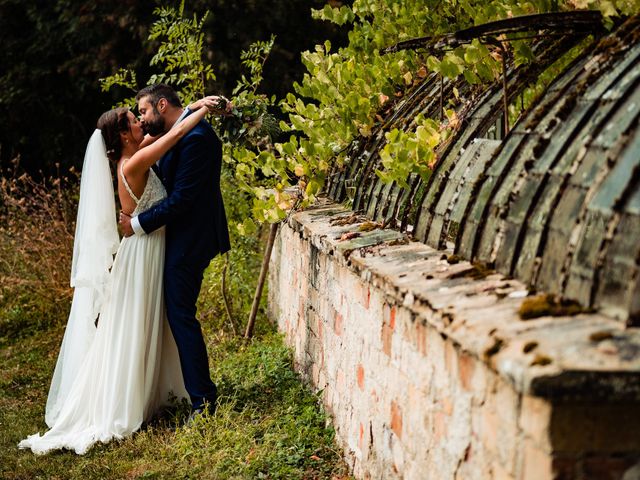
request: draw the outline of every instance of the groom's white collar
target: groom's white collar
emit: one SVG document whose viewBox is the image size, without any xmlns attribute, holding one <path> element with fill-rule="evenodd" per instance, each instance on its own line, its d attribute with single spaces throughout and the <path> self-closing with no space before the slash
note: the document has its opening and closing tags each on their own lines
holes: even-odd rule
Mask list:
<svg viewBox="0 0 640 480">
<path fill-rule="evenodd" d="M 173 128 L 189 114 L 190 112 L 187 106 L 183 111 L 179 118 L 178 118 L 174 124 L 171 128 Z"/>
</svg>

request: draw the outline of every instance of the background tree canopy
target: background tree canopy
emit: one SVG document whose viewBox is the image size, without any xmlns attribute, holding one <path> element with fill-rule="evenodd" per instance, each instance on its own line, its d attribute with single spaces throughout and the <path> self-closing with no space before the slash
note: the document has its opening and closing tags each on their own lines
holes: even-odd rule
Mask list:
<svg viewBox="0 0 640 480">
<path fill-rule="evenodd" d="M 0 167 L 5 170 L 13 158 L 20 154 L 22 167 L 30 173 L 51 172 L 59 162 L 62 170 L 81 164 L 86 142 L 99 115 L 126 95 L 114 89 L 109 94 L 101 92 L 98 79 L 111 74 L 124 65 L 134 68 L 142 82 L 149 77 L 149 60 L 154 52 L 154 45 L 145 42 L 155 7 L 177 2 L 126 0 L 116 2 L 101 0 L 0 0 L 0 97 L 0 106 L 4 113 L 0 118 Z M 276 34 L 276 42 L 265 70 L 261 91 L 283 97 L 291 88 L 293 81 L 301 79 L 304 70 L 299 54 L 328 39 L 338 46 L 346 42 L 346 32 L 333 24 L 312 20 L 310 11 L 327 3 L 337 7 L 346 2 L 318 0 L 296 0 L 278 3 L 256 0 L 225 2 L 221 0 L 194 0 L 186 3 L 186 10 L 199 13 L 211 10 L 205 29 L 207 59 L 213 66 L 217 79 L 206 87 L 208 91 L 229 94 L 241 75 L 240 52 L 257 40 L 268 40 L 271 34 Z"/>
</svg>

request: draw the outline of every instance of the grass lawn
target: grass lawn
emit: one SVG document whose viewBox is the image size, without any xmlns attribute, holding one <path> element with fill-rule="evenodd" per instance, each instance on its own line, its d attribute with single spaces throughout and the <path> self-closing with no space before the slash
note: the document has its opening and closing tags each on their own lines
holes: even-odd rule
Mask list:
<svg viewBox="0 0 640 480">
<path fill-rule="evenodd" d="M 33 331 L 0 345 L 0 476 L 7 479 L 81 479 L 189 478 L 198 479 L 337 479 L 350 478 L 336 446 L 332 429 L 328 427 L 316 398 L 300 381 L 292 369 L 290 353 L 276 332 L 261 333 L 249 346 L 244 346 L 238 339 L 208 331 L 205 325 L 213 377 L 219 388 L 219 408 L 213 416 L 201 418 L 190 427 L 180 426 L 183 412 L 149 426 L 125 440 L 95 447 L 83 457 L 67 451 L 41 456 L 17 449 L 16 444 L 30 433 L 45 431 L 44 410 L 48 389 L 63 332 L 62 327 Z"/>
</svg>

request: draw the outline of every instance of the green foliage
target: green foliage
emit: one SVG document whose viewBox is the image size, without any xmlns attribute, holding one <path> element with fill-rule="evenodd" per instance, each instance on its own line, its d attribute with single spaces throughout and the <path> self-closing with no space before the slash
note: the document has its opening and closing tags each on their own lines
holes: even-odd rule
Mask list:
<svg viewBox="0 0 640 480">
<path fill-rule="evenodd" d="M 263 78 L 263 71 L 264 65 L 273 47 L 276 38 L 273 34 L 269 41 L 264 42 L 260 41 L 255 42 L 250 46 L 248 50 L 241 53 L 242 64 L 249 69 L 251 76 L 250 81 L 243 75 L 237 86 L 233 92 L 234 95 L 244 90 L 249 90 L 255 93 Z"/>
<path fill-rule="evenodd" d="M 106 92 L 115 87 L 121 87 L 129 91 L 136 93 L 138 90 L 138 85 L 136 73 L 132 70 L 121 68 L 114 74 L 104 78 L 98 79 L 102 90 Z M 119 102 L 116 106 L 123 107 L 127 107 L 133 110 L 136 106 L 135 95 Z"/>
<path fill-rule="evenodd" d="M 206 82 L 215 79 L 212 66 L 204 63 L 203 58 L 204 36 L 203 27 L 209 13 L 208 10 L 199 20 L 195 14 L 192 19 L 186 18 L 184 12 L 184 0 L 182 0 L 178 9 L 171 7 L 162 7 L 154 10 L 154 14 L 160 18 L 150 28 L 149 40 L 161 39 L 161 43 L 156 53 L 151 60 L 150 65 L 162 67 L 164 72 L 151 76 L 147 84 L 164 83 L 174 85 L 179 89 L 183 100 L 185 104 L 191 103 L 204 95 Z"/>
<path fill-rule="evenodd" d="M 200 19 L 195 15 L 191 18 L 186 18 L 184 10 L 184 0 L 182 0 L 178 8 L 170 7 L 161 7 L 154 9 L 154 14 L 157 18 L 150 28 L 148 41 L 161 41 L 155 54 L 151 59 L 150 65 L 161 69 L 160 73 L 151 75 L 146 84 L 164 83 L 174 86 L 178 92 L 184 104 L 188 104 L 204 96 L 205 86 L 209 80 L 215 80 L 215 76 L 212 66 L 203 62 L 204 35 L 203 28 L 209 12 L 205 12 Z M 102 91 L 108 91 L 115 86 L 123 87 L 135 92 L 139 89 L 135 72 L 129 69 L 121 68 L 113 75 L 100 79 Z M 135 98 L 127 98 L 119 105 L 135 106 Z"/>
<path fill-rule="evenodd" d="M 432 166 L 435 161 L 434 149 L 440 142 L 441 135 L 438 130 L 439 126 L 435 120 L 426 119 L 420 114 L 414 122 L 417 126 L 415 131 L 406 132 L 394 129 L 385 134 L 387 143 L 380 152 L 380 156 L 385 169 L 384 171 L 377 170 L 376 172 L 381 179 L 387 182 L 394 181 L 403 187 L 408 188 L 406 181 L 410 173 L 415 172 L 421 175 L 425 181 L 430 175 Z"/>
<path fill-rule="evenodd" d="M 238 156 L 245 156 L 238 152 L 233 153 L 228 149 L 232 147 L 243 147 L 255 151 L 271 146 L 274 140 L 280 133 L 278 122 L 270 111 L 274 106 L 276 98 L 257 93 L 258 88 L 263 79 L 263 69 L 275 42 L 276 37 L 272 36 L 269 41 L 264 42 L 258 41 L 252 44 L 247 51 L 241 53 L 242 64 L 249 70 L 250 77 L 248 78 L 243 74 L 233 91 L 232 101 L 234 106 L 232 115 L 218 119 L 219 131 L 227 145 L 226 159 L 232 159 Z"/>
<path fill-rule="evenodd" d="M 214 330 L 230 332 L 235 328 L 237 332 L 244 332 L 243 320 L 248 317 L 255 287 L 255 282 L 260 268 L 262 257 L 261 232 L 252 225 L 247 225 L 247 231 L 241 233 L 235 228 L 229 229 L 232 248 L 226 255 L 214 257 L 206 272 L 198 302 L 198 318 Z M 230 226 L 241 224 L 251 217 L 251 196 L 239 188 L 229 169 L 225 169 L 222 173 L 221 186 L 227 218 Z M 228 319 L 225 303 L 225 296 L 232 318 Z M 262 303 L 259 311 L 263 316 L 266 310 Z M 225 284 L 223 295 L 223 280 Z"/>
</svg>

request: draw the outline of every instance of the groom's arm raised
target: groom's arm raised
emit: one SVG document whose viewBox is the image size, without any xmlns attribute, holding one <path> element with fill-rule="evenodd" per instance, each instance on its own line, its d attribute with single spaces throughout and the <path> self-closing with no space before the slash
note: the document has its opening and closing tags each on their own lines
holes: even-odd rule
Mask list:
<svg viewBox="0 0 640 480">
<path fill-rule="evenodd" d="M 126 163 L 123 168 L 126 175 L 130 174 L 135 175 L 144 173 L 174 146 L 202 120 L 209 111 L 215 111 L 217 97 L 210 96 L 202 99 L 194 103 L 188 107 L 193 113 L 190 114 L 181 122 L 164 135 L 156 138 L 152 141 L 148 139 L 145 147 L 138 150 Z"/>
<path fill-rule="evenodd" d="M 211 156 L 211 148 L 215 149 L 214 153 L 221 161 L 222 151 L 220 141 L 209 141 L 202 132 L 194 132 L 184 139 L 181 154 L 181 158 L 176 171 L 173 191 L 167 198 L 154 207 L 140 214 L 132 223 L 136 220 L 144 233 L 150 233 L 172 221 L 191 209 L 200 190 L 212 173 Z M 139 234 L 143 232 L 135 231 Z"/>
</svg>

